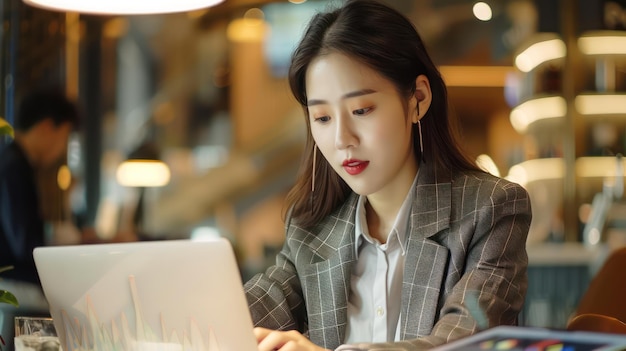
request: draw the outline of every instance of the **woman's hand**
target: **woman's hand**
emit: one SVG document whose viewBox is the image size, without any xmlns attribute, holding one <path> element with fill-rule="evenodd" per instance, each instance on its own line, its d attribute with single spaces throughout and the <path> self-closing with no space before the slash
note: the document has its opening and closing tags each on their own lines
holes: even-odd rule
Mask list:
<svg viewBox="0 0 626 351">
<path fill-rule="evenodd" d="M 300 333 L 294 330 L 290 331 L 279 331 L 258 327 L 254 328 L 254 333 L 256 337 L 259 351 L 330 351 L 312 343 L 311 341 Z"/>
</svg>

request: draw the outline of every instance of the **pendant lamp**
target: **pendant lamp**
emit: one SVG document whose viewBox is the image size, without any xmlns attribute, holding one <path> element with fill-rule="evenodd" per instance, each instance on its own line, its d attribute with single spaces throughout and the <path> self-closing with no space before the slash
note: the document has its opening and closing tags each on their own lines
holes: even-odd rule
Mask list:
<svg viewBox="0 0 626 351">
<path fill-rule="evenodd" d="M 58 11 L 105 15 L 127 15 L 158 14 L 190 11 L 197 10 L 214 6 L 225 0 L 22 0 L 27 4 L 36 7 Z"/>
<path fill-rule="evenodd" d="M 131 152 L 127 160 L 120 164 L 117 169 L 116 174 L 117 181 L 123 186 L 136 187 L 159 187 L 167 185 L 170 179 L 170 170 L 167 164 L 160 160 L 159 156 L 159 152 L 155 144 L 151 142 L 144 142 L 138 148 Z"/>
</svg>

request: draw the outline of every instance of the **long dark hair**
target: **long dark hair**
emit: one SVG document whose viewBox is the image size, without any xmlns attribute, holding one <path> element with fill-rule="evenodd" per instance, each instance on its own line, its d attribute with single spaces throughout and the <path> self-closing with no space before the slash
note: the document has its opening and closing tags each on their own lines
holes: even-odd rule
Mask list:
<svg viewBox="0 0 626 351">
<path fill-rule="evenodd" d="M 305 78 L 310 62 L 319 55 L 332 52 L 340 52 L 361 62 L 385 77 L 395 85 L 399 93 L 407 99 L 414 94 L 416 78 L 424 74 L 430 81 L 432 100 L 429 110 L 421 120 L 424 153 L 420 152 L 417 124 L 413 126 L 413 144 L 417 161 L 432 162 L 434 167 L 451 170 L 478 170 L 477 166 L 465 156 L 458 145 L 448 112 L 447 89 L 439 71 L 429 56 L 420 36 L 411 22 L 397 11 L 373 0 L 349 0 L 339 8 L 323 13 L 316 14 L 311 20 L 299 44 L 292 55 L 289 77 L 291 91 L 304 110 L 307 129 L 307 138 L 299 176 L 296 183 L 287 196 L 286 204 L 297 224 L 304 227 L 310 227 L 328 215 L 339 205 L 345 201 L 351 190 L 348 186 L 332 168 L 317 149 L 312 137 L 307 107 L 306 84 Z M 311 188 L 313 171 L 315 171 L 315 190 Z M 317 153 L 315 169 L 313 165 L 313 152 Z"/>
</svg>

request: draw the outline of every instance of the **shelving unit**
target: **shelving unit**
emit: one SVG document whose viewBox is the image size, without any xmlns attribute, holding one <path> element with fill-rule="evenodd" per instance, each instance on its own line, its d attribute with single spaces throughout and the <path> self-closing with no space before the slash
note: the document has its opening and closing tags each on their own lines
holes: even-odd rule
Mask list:
<svg viewBox="0 0 626 351">
<path fill-rule="evenodd" d="M 608 255 L 615 247 L 626 245 L 626 234 L 618 227 L 623 224 L 626 211 L 622 211 L 624 178 L 626 168 L 616 155 L 626 153 L 626 31 L 614 30 L 581 31 L 565 22 L 560 33 L 538 33 L 525 47 L 520 47 L 516 62 L 519 76 L 518 104 L 512 110 L 510 117 L 512 125 L 526 138 L 526 161 L 511 168 L 508 178 L 521 184 L 529 191 L 533 208 L 533 219 L 527 247 L 529 255 L 529 286 L 525 307 L 519 320 L 522 325 L 555 328 L 564 328 L 591 280 Z M 589 219 L 598 227 L 592 236 L 584 228 Z"/>
</svg>

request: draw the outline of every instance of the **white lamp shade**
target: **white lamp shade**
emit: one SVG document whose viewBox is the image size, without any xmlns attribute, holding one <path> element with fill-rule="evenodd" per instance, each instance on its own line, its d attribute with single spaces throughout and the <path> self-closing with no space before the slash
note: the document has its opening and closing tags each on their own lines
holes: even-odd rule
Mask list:
<svg viewBox="0 0 626 351">
<path fill-rule="evenodd" d="M 160 161 L 138 160 L 128 160 L 119 165 L 116 175 L 117 180 L 122 186 L 139 187 L 158 187 L 168 185 L 170 178 L 170 171 L 168 166 L 164 163 Z"/>
<path fill-rule="evenodd" d="M 515 59 L 515 64 L 521 72 L 529 72 L 541 64 L 548 61 L 564 57 L 566 53 L 566 47 L 563 41 L 559 39 L 554 39 L 534 44 L 518 55 Z"/>
<path fill-rule="evenodd" d="M 543 97 L 529 100 L 514 108 L 510 114 L 510 120 L 513 127 L 520 133 L 525 133 L 531 124 L 539 120 L 563 117 L 567 111 L 567 104 L 565 99 L 560 96 L 553 96 L 549 97 Z"/>
<path fill-rule="evenodd" d="M 196 10 L 213 6 L 225 1 L 223 0 L 23 0 L 26 4 L 50 10 L 107 15 L 128 15 L 151 14 L 182 12 Z"/>
<path fill-rule="evenodd" d="M 576 96 L 575 100 L 575 106 L 579 113 L 586 115 L 622 115 L 626 114 L 626 94 L 584 94 Z"/>
<path fill-rule="evenodd" d="M 589 55 L 622 55 L 626 54 L 626 33 L 623 31 L 591 31 L 583 34 L 578 40 L 578 45 L 582 53 Z"/>
</svg>

